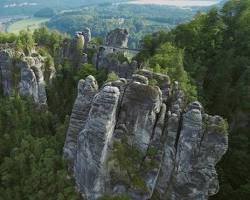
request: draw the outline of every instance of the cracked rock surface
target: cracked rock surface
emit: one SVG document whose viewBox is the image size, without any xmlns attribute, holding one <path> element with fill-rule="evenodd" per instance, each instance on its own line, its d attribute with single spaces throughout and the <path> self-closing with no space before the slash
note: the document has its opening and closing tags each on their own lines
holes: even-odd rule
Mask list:
<svg viewBox="0 0 250 200">
<path fill-rule="evenodd" d="M 54 66 L 46 66 L 50 68 L 48 69 L 45 68 L 44 58 L 35 52 L 28 56 L 26 56 L 19 51 L 19 55 L 15 55 L 13 49 L 6 49 L 0 51 L 0 77 L 1 89 L 4 95 L 7 96 L 11 95 L 12 90 L 18 91 L 19 94 L 23 96 L 28 96 L 32 97 L 33 101 L 41 107 L 47 107 L 47 97 L 45 88 L 46 82 L 50 83 L 55 73 Z"/>
<path fill-rule="evenodd" d="M 206 114 L 201 104 L 197 101 L 187 105 L 184 94 L 180 89 L 177 81 L 171 84 L 168 77 L 143 71 L 137 75 L 133 75 L 131 79 L 123 79 L 107 84 L 98 91 L 95 79 L 91 76 L 79 82 L 78 95 L 72 113 L 64 149 L 64 154 L 70 161 L 70 165 L 76 181 L 77 188 L 86 199 L 95 200 L 104 195 L 127 195 L 133 200 L 161 199 L 166 200 L 207 200 L 209 196 L 216 194 L 220 188 L 215 167 L 227 150 L 228 142 L 226 123 L 221 117 Z M 148 79 L 153 78 L 163 81 L 157 86 L 148 85 Z"/>
</svg>

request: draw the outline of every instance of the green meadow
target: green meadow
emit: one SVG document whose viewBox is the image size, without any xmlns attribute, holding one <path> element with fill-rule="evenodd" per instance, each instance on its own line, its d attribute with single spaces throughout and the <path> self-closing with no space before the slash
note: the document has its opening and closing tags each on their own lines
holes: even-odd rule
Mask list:
<svg viewBox="0 0 250 200">
<path fill-rule="evenodd" d="M 7 28 L 7 32 L 12 33 L 17 33 L 21 31 L 21 30 L 28 29 L 32 31 L 41 26 L 41 25 L 49 20 L 49 18 L 39 18 L 31 17 L 33 18 L 29 18 L 16 21 L 10 24 Z"/>
</svg>

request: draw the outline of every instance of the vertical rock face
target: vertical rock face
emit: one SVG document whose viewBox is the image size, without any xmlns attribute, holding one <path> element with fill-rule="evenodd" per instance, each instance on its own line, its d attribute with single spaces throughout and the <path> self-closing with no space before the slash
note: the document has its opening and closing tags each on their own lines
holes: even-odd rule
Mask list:
<svg viewBox="0 0 250 200">
<path fill-rule="evenodd" d="M 46 71 L 44 63 L 44 58 L 39 55 L 34 53 L 30 56 L 25 56 L 22 54 L 14 56 L 14 52 L 11 48 L 7 50 L 2 50 L 0 53 L 0 61 L 1 83 L 1 87 L 4 95 L 10 95 L 12 90 L 17 90 L 20 95 L 24 96 L 28 96 L 32 97 L 33 101 L 42 107 L 46 107 L 47 103 L 47 98 L 45 88 L 45 77 L 48 77 L 48 83 L 53 78 L 54 70 L 53 66 L 49 66 L 49 72 Z"/>
<path fill-rule="evenodd" d="M 83 35 L 85 39 L 85 47 L 88 45 L 92 38 L 91 33 L 91 32 L 90 28 L 85 28 L 82 33 L 83 33 Z"/>
<path fill-rule="evenodd" d="M 23 57 L 22 60 L 18 61 L 17 66 L 21 71 L 21 80 L 18 85 L 18 88 L 20 95 L 27 96 L 31 96 L 35 102 L 42 106 L 46 106 L 47 102 L 47 98 L 45 88 L 45 83 L 43 71 L 43 62 L 41 57 Z"/>
<path fill-rule="evenodd" d="M 180 90 L 177 82 L 170 84 L 168 77 L 163 77 L 159 74 L 143 72 L 145 76 L 134 74 L 130 80 L 122 79 L 108 84 L 95 95 L 90 106 L 90 111 L 80 117 L 83 122 L 74 132 L 74 140 L 67 139 L 72 137 L 72 132 L 68 131 L 65 147 L 70 145 L 71 140 L 75 145 L 77 138 L 76 157 L 73 157 L 74 174 L 78 190 L 88 199 L 94 200 L 103 195 L 126 195 L 133 200 L 159 199 L 166 200 L 207 200 L 209 196 L 217 194 L 219 187 L 215 166 L 227 150 L 228 146 L 226 123 L 221 117 L 207 115 L 199 102 L 194 102 L 186 106 L 184 93 Z M 162 80 L 159 85 L 161 87 L 147 85 L 151 79 Z M 84 109 L 85 104 L 79 104 L 77 110 Z M 71 120 L 70 127 L 74 126 L 74 120 Z M 86 93 L 81 102 L 88 98 Z M 72 114 L 75 112 L 75 105 Z"/>
<path fill-rule="evenodd" d="M 106 38 L 106 45 L 109 46 L 115 47 L 126 48 L 128 47 L 128 31 L 125 29 L 120 29 L 118 28 L 114 30 L 110 32 L 109 32 Z"/>
<path fill-rule="evenodd" d="M 175 83 L 172 88 L 171 101 L 168 106 L 169 106 L 169 110 L 167 116 L 166 115 L 167 120 L 165 125 L 164 134 L 163 138 L 165 142 L 164 141 L 162 152 L 163 150 L 162 163 L 160 173 L 156 187 L 156 192 L 159 196 L 160 199 L 165 199 L 168 194 L 167 192 L 171 186 L 170 183 L 174 177 L 174 172 L 176 165 L 176 156 L 177 150 L 176 148 L 182 121 L 182 111 L 184 108 L 183 104 L 182 93 L 179 89 L 177 84 Z"/>
<path fill-rule="evenodd" d="M 63 44 L 62 44 L 60 49 L 59 52 L 60 61 L 58 62 L 62 63 L 64 58 L 69 58 L 71 56 L 72 48 L 72 40 L 67 38 L 68 39 L 64 39 Z"/>
<path fill-rule="evenodd" d="M 176 156 L 176 166 L 174 174 L 175 178 L 173 185 L 173 189 L 174 191 L 171 195 L 173 199 L 190 199 L 188 198 L 195 199 L 205 199 L 201 197 L 194 197 L 197 195 L 197 187 L 206 182 L 207 181 L 203 180 L 202 174 L 199 174 L 198 171 L 193 170 L 193 163 L 196 158 L 199 151 L 199 146 L 201 141 L 202 135 L 202 117 L 201 110 L 194 108 L 190 108 L 183 116 L 182 124 L 182 128 L 180 132 L 180 136 L 178 142 Z M 197 178 L 193 175 L 197 173 Z"/>
<path fill-rule="evenodd" d="M 202 115 L 202 107 L 198 102 L 194 102 L 188 107 L 186 112 L 183 115 L 183 119 L 181 125 L 180 135 L 178 141 L 175 156 L 175 166 L 171 176 L 172 176 L 167 185 L 168 186 L 164 194 L 168 194 L 170 199 L 192 199 L 196 200 L 203 199 L 208 199 L 208 197 L 217 193 L 219 188 L 216 170 L 215 171 L 215 166 L 217 163 L 225 153 L 228 145 L 227 138 L 224 134 L 222 126 L 223 126 L 224 120 L 217 116 L 214 117 L 206 115 Z"/>
<path fill-rule="evenodd" d="M 85 38 L 82 32 L 76 32 L 75 35 L 74 41 L 75 40 L 74 42 L 77 43 L 77 42 L 80 44 L 76 44 L 82 47 L 86 46 L 85 45 Z"/>
<path fill-rule="evenodd" d="M 88 62 L 88 55 L 85 53 L 83 53 L 80 61 L 82 65 L 83 64 L 87 64 Z"/>
<path fill-rule="evenodd" d="M 108 147 L 111 141 L 113 135 L 113 131 L 116 123 L 116 115 L 118 103 L 120 93 L 117 87 L 106 86 L 95 96 L 86 124 L 82 131 L 80 133 L 78 138 L 77 153 L 75 164 L 74 172 L 78 189 L 85 194 L 88 199 L 95 199 L 100 196 L 105 192 L 105 180 L 107 177 L 107 175 L 105 167 L 105 163 L 107 159 L 107 155 Z"/>
<path fill-rule="evenodd" d="M 161 92 L 159 88 L 155 88 L 142 83 L 136 82 L 132 82 L 126 87 L 124 92 L 119 115 L 118 125 L 123 125 L 126 129 L 133 142 L 134 145 L 139 148 L 142 152 L 146 153 L 150 140 L 156 121 L 157 115 L 160 111 L 162 102 L 162 96 Z"/>
<path fill-rule="evenodd" d="M 84 129 L 89 113 L 92 103 L 93 99 L 97 92 L 98 88 L 97 82 L 93 76 L 89 76 L 84 80 L 80 80 L 78 84 L 78 94 L 74 104 L 70 120 L 70 125 L 68 129 L 66 140 L 64 148 L 64 155 L 67 160 L 71 163 L 71 168 L 73 167 L 73 163 L 75 159 L 76 155 L 77 147 L 77 139 L 80 132 Z"/>
<path fill-rule="evenodd" d="M 1 80 L 1 84 L 2 90 L 4 95 L 10 95 L 11 91 L 11 68 L 12 64 L 13 52 L 10 50 L 2 50 L 0 53 L 0 64 Z"/>
</svg>

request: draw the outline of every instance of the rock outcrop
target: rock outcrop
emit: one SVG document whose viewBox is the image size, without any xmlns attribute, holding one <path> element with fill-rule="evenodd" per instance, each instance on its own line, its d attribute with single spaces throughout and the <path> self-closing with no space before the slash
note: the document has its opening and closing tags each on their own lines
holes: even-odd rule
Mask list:
<svg viewBox="0 0 250 200">
<path fill-rule="evenodd" d="M 9 49 L 0 51 L 0 65 L 1 83 L 1 87 L 3 95 L 8 96 L 11 94 L 12 90 L 17 91 L 20 95 L 32 97 L 33 101 L 42 107 L 47 107 L 47 98 L 45 88 L 45 79 L 47 79 L 48 85 L 55 73 L 54 66 L 45 66 L 44 58 L 38 54 L 34 53 L 29 56 L 25 56 L 24 54 L 20 53 L 20 55 L 16 55 L 12 49 Z"/>
<path fill-rule="evenodd" d="M 64 59 L 68 60 L 68 59 L 75 63 L 76 60 L 81 64 L 86 64 L 88 61 L 88 57 L 86 53 L 85 54 L 84 49 L 86 49 L 89 44 L 89 43 L 91 40 L 91 32 L 89 28 L 87 28 L 83 30 L 85 31 L 77 31 L 72 39 L 66 38 L 61 45 L 61 46 L 57 52 L 58 56 L 57 54 L 58 59 L 57 63 L 61 64 L 66 60 Z"/>
<path fill-rule="evenodd" d="M 73 39 L 73 43 L 76 43 L 72 45 L 74 45 L 74 47 L 79 46 L 83 48 L 85 45 L 85 38 L 82 32 L 76 32 L 75 34 L 75 38 Z"/>
<path fill-rule="evenodd" d="M 131 78 L 132 74 L 138 69 L 138 65 L 136 61 L 129 61 L 129 57 L 128 54 L 133 54 L 135 53 L 130 51 L 132 50 L 127 49 L 128 37 L 128 31 L 125 29 L 115 29 L 108 34 L 106 38 L 106 43 L 105 45 L 101 45 L 98 49 L 95 49 L 95 53 L 92 59 L 93 60 L 93 64 L 95 65 L 97 69 L 104 69 L 110 73 L 111 72 L 115 72 L 119 77 L 124 78 Z"/>
<path fill-rule="evenodd" d="M 89 77 L 84 81 L 79 82 L 78 96 L 74 105 L 64 150 L 65 156 L 71 159 L 70 165 L 76 181 L 77 188 L 86 199 L 95 200 L 104 195 L 126 195 L 133 200 L 159 199 L 166 200 L 207 200 L 209 196 L 217 194 L 219 187 L 215 166 L 228 149 L 228 141 L 226 123 L 221 117 L 207 115 L 199 102 L 194 102 L 186 106 L 184 93 L 180 90 L 177 81 L 171 84 L 168 77 L 142 70 L 142 75 L 133 75 L 129 80 L 123 79 L 110 83 L 106 83 L 98 93 L 93 77 Z M 148 85 L 152 78 L 157 80 L 159 87 Z"/>
<path fill-rule="evenodd" d="M 82 33 L 85 39 L 85 46 L 86 48 L 89 43 L 90 42 L 91 42 L 92 37 L 90 27 L 89 29 L 88 27 L 84 29 Z"/>
<path fill-rule="evenodd" d="M 108 71 L 109 72 L 115 72 L 119 77 L 124 78 L 130 78 L 132 75 L 136 70 L 138 68 L 137 63 L 136 61 L 129 62 L 124 55 L 124 53 L 122 52 L 113 51 L 113 48 L 109 48 L 107 47 L 105 48 L 101 47 L 99 51 L 94 55 L 93 62 L 97 69 L 104 69 Z"/>
<path fill-rule="evenodd" d="M 77 141 L 79 133 L 84 129 L 89 113 L 92 103 L 93 99 L 96 94 L 98 90 L 98 86 L 96 81 L 94 77 L 93 76 L 89 76 L 84 80 L 80 80 L 78 84 L 78 94 L 74 104 L 70 120 L 70 125 L 68 129 L 66 140 L 64 148 L 64 155 L 65 157 L 71 164 L 70 168 L 74 167 L 73 166 L 74 161 L 76 157 L 77 147 Z"/>
<path fill-rule="evenodd" d="M 113 132 L 116 124 L 116 116 L 118 104 L 120 93 L 118 88 L 110 86 L 105 86 L 95 97 L 92 106 L 90 110 L 86 124 L 84 128 L 80 133 L 78 138 L 77 151 L 77 156 L 75 162 L 74 169 L 74 173 L 77 185 L 80 191 L 89 199 L 96 199 L 105 192 L 105 184 L 107 180 L 107 170 L 105 164 L 107 161 L 108 152 L 108 148 L 111 142 L 113 136 Z"/>
<path fill-rule="evenodd" d="M 151 71 L 144 69 L 139 69 L 137 73 L 146 77 L 150 80 L 151 80 L 151 82 L 155 81 L 155 82 L 160 88 L 162 92 L 162 97 L 165 102 L 166 102 L 169 96 L 170 91 L 170 78 L 166 75 L 159 73 L 155 73 Z"/>
<path fill-rule="evenodd" d="M 13 63 L 13 52 L 9 49 L 7 50 L 2 50 L 0 53 L 0 63 L 1 81 L 1 88 L 2 92 L 5 96 L 10 95 L 11 92 L 11 88 L 12 84 L 11 83 L 12 75 L 11 71 Z"/>
<path fill-rule="evenodd" d="M 118 28 L 114 30 L 110 31 L 106 37 L 106 45 L 109 46 L 115 47 L 126 48 L 128 47 L 128 31 L 126 29 L 122 29 Z"/>
</svg>

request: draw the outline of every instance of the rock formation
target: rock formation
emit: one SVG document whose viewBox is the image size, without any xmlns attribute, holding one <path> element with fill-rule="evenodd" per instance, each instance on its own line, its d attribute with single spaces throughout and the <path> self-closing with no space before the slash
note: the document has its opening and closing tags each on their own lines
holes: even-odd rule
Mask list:
<svg viewBox="0 0 250 200">
<path fill-rule="evenodd" d="M 106 48 L 101 47 L 99 51 L 94 55 L 93 61 L 97 69 L 105 69 L 109 72 L 115 72 L 119 77 L 124 78 L 130 78 L 137 68 L 137 62 L 135 61 L 129 62 L 126 57 L 125 57 L 123 52 L 113 51 L 113 48 L 109 48 L 105 47 Z"/>
<path fill-rule="evenodd" d="M 128 34 L 127 30 L 123 29 L 115 29 L 109 33 L 106 39 L 106 46 L 100 46 L 97 50 L 93 57 L 93 63 L 96 67 L 98 69 L 104 69 L 108 71 L 109 72 L 115 72 L 119 77 L 124 78 L 131 78 L 132 74 L 135 72 L 138 67 L 136 62 L 134 61 L 130 62 L 126 55 L 127 47 L 128 38 Z"/>
<path fill-rule="evenodd" d="M 53 66 L 45 66 L 44 58 L 38 54 L 34 53 L 29 56 L 25 56 L 24 54 L 20 53 L 20 55 L 16 55 L 12 49 L 8 49 L 0 51 L 0 63 L 1 85 L 2 93 L 7 96 L 11 95 L 12 90 L 18 91 L 19 94 L 23 96 L 28 96 L 32 97 L 33 101 L 42 107 L 47 107 L 47 98 L 45 88 L 45 82 L 46 76 L 48 84 L 53 77 L 55 70 Z"/>
<path fill-rule="evenodd" d="M 73 43 L 80 43 L 78 44 L 74 44 L 74 48 L 75 47 L 78 45 L 82 47 L 86 46 L 85 45 L 85 38 L 82 32 L 76 32 L 75 34 L 75 38 L 73 39 Z"/>
<path fill-rule="evenodd" d="M 94 97 L 97 92 L 98 88 L 97 82 L 93 76 L 89 76 L 84 80 L 80 80 L 78 84 L 78 94 L 74 104 L 70 120 L 70 126 L 68 129 L 67 136 L 64 148 L 64 155 L 67 160 L 71 163 L 73 163 L 75 159 L 76 155 L 77 143 L 77 139 L 80 132 L 81 131 L 82 131 L 85 126 L 87 119 L 92 103 Z"/>
<path fill-rule="evenodd" d="M 167 99 L 169 95 L 170 84 L 170 80 L 168 76 L 160 73 L 155 73 L 151 71 L 144 69 L 139 69 L 137 73 L 146 77 L 150 80 L 153 81 L 157 82 L 156 83 L 160 88 L 162 92 L 162 97 L 164 101 L 167 101 Z"/>
<path fill-rule="evenodd" d="M 90 28 L 85 28 L 82 33 L 85 39 L 85 46 L 86 48 L 89 43 L 90 42 L 91 42 L 92 37 Z"/>
<path fill-rule="evenodd" d="M 12 51 L 9 49 L 7 50 L 2 50 L 0 53 L 0 63 L 1 81 L 1 86 L 2 92 L 6 97 L 6 95 L 10 95 L 11 91 L 11 77 L 12 79 L 11 71 L 12 61 L 13 56 L 14 56 Z"/>
<path fill-rule="evenodd" d="M 106 36 L 106 45 L 109 46 L 115 47 L 126 48 L 128 47 L 128 31 L 126 29 L 122 29 L 116 28 L 118 29 L 113 30 L 107 34 L 109 35 Z"/>
<path fill-rule="evenodd" d="M 58 54 L 57 56 L 58 60 L 57 63 L 59 64 L 63 64 L 65 60 L 69 60 L 73 62 L 80 62 L 77 64 L 84 64 L 88 63 L 88 56 L 86 50 L 91 47 L 92 50 L 94 46 L 90 45 L 91 39 L 91 30 L 88 28 L 86 28 L 82 31 L 77 31 L 72 39 L 66 38 L 61 45 L 57 53 Z"/>
<path fill-rule="evenodd" d="M 194 102 L 186 105 L 185 94 L 180 90 L 177 81 L 171 84 L 169 78 L 160 74 L 156 74 L 146 71 L 140 71 L 144 75 L 134 74 L 129 80 L 123 79 L 114 82 L 106 83 L 98 92 L 94 78 L 90 76 L 84 81 L 79 81 L 78 94 L 73 110 L 64 149 L 64 156 L 70 159 L 70 166 L 76 181 L 77 188 L 86 199 L 95 200 L 104 195 L 126 195 L 133 200 L 159 199 L 166 200 L 207 200 L 209 196 L 217 194 L 219 187 L 215 166 L 227 150 L 228 146 L 226 123 L 221 117 L 207 115 L 199 102 Z M 160 87 L 148 85 L 155 78 Z"/>
<path fill-rule="evenodd" d="M 106 86 L 96 95 L 93 101 L 88 117 L 86 124 L 84 128 L 79 134 L 77 146 L 77 154 L 74 167 L 74 172 L 77 185 L 80 191 L 84 193 L 88 199 L 95 199 L 105 192 L 106 175 L 107 171 L 105 164 L 106 164 L 108 156 L 108 148 L 110 144 L 113 137 L 113 133 L 116 123 L 116 115 L 118 106 L 118 102 L 120 93 L 118 88 L 110 86 Z"/>
<path fill-rule="evenodd" d="M 56 62 L 62 64 L 65 59 L 73 62 L 79 61 L 78 64 L 84 64 L 88 63 L 89 57 L 87 56 L 91 56 L 92 64 L 98 69 L 105 69 L 108 73 L 115 72 L 120 78 L 131 78 L 132 74 L 137 70 L 138 66 L 137 61 L 129 61 L 127 54 L 131 55 L 135 55 L 139 52 L 135 50 L 135 51 L 127 49 L 128 35 L 127 30 L 123 29 L 116 29 L 110 32 L 107 37 L 106 45 L 101 45 L 99 46 L 91 42 L 91 30 L 87 28 L 81 31 L 75 33 L 75 37 L 72 39 L 65 39 L 58 53 L 59 60 L 60 61 Z"/>
</svg>

